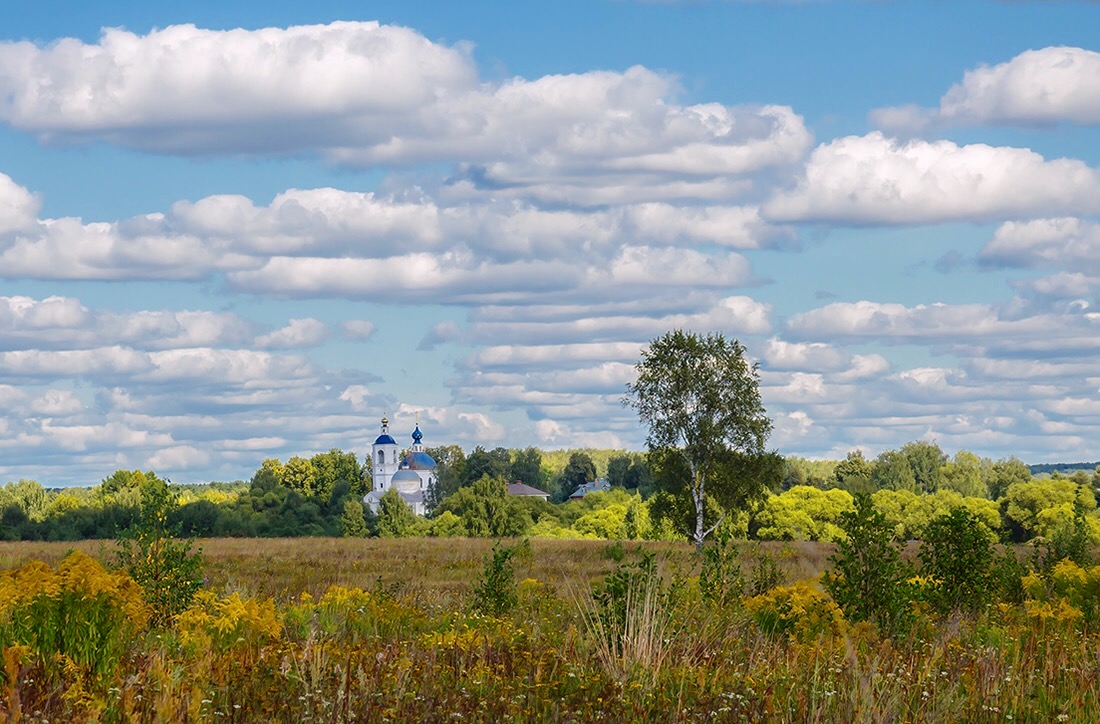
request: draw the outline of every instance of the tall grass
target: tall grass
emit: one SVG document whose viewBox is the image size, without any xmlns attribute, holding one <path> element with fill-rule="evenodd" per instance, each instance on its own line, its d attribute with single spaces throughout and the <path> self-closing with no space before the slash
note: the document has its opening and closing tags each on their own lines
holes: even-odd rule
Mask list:
<svg viewBox="0 0 1100 724">
<path fill-rule="evenodd" d="M 163 629 L 146 628 L 124 581 L 89 559 L 65 558 L 65 548 L 0 546 L 0 555 L 21 563 L 1 575 L 20 586 L 0 596 L 3 666 L 0 682 L 0 719 L 65 721 L 791 721 L 1100 721 L 1100 634 L 1081 609 L 1100 573 L 1065 566 L 1050 580 L 1029 580 L 1024 604 L 993 604 L 973 614 L 934 615 L 926 610 L 905 637 L 888 638 L 870 625 L 845 622 L 814 580 L 829 549 L 743 546 L 741 570 L 749 572 L 770 555 L 781 573 L 780 585 L 755 595 L 703 597 L 694 555 L 675 546 L 643 547 L 640 555 L 653 554 L 652 567 L 613 561 L 598 542 L 532 541 L 531 555 L 517 559 L 514 606 L 491 616 L 468 605 L 492 545 L 490 541 L 203 541 L 210 583 L 191 607 Z M 33 634 L 24 626 L 32 606 L 63 612 L 34 625 L 67 627 L 58 636 Z M 81 625 L 112 642 L 93 657 Z M 606 597 L 608 580 L 628 582 Z M 49 565 L 25 562 L 40 555 Z"/>
</svg>

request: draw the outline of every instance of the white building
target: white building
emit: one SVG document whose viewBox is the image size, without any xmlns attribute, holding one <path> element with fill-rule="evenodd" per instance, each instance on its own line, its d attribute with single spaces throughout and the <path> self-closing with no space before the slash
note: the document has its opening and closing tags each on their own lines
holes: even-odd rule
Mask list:
<svg viewBox="0 0 1100 724">
<path fill-rule="evenodd" d="M 388 431 L 388 419 L 384 416 L 381 421 L 381 433 L 372 446 L 372 490 L 364 497 L 364 501 L 377 515 L 382 495 L 389 489 L 394 487 L 417 516 L 426 514 L 425 498 L 429 488 L 436 480 L 436 462 L 424 450 L 418 422 L 412 434 L 413 445 L 407 454 L 402 457 L 400 447 Z"/>
</svg>

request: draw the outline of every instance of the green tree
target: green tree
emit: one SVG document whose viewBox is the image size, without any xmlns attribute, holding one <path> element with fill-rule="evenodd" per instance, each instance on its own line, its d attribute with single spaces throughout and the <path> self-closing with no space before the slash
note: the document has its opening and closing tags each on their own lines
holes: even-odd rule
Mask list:
<svg viewBox="0 0 1100 724">
<path fill-rule="evenodd" d="M 434 511 L 441 501 L 458 490 L 465 475 L 466 461 L 466 454 L 457 444 L 426 448 L 425 452 L 436 461 L 436 466 L 434 479 L 427 492 L 426 503 L 428 509 Z"/>
<path fill-rule="evenodd" d="M 340 521 L 341 532 L 344 537 L 366 537 L 369 533 L 368 527 L 364 513 L 363 504 L 358 500 L 348 498 L 343 505 L 343 510 Z"/>
<path fill-rule="evenodd" d="M 485 450 L 482 446 L 478 446 L 466 459 L 460 486 L 469 486 L 485 477 L 496 478 L 506 478 L 511 464 L 511 454 L 506 448 L 498 447 L 490 451 Z"/>
<path fill-rule="evenodd" d="M 765 445 L 772 426 L 760 399 L 758 367 L 746 360 L 745 349 L 737 340 L 730 341 L 720 334 L 702 336 L 677 329 L 652 341 L 636 365 L 637 381 L 629 386 L 625 403 L 634 408 L 648 429 L 647 444 L 651 454 L 650 462 L 687 470 L 687 478 L 681 478 L 681 485 L 691 500 L 696 518 L 692 538 L 700 552 L 707 536 L 722 522 L 725 512 L 711 524 L 706 518 L 706 496 L 713 495 L 724 508 L 744 506 L 749 498 L 760 494 L 765 483 L 758 477 L 738 477 L 765 455 Z"/>
<path fill-rule="evenodd" d="M 757 517 L 758 526 L 756 534 L 760 539 L 783 540 L 839 541 L 844 536 L 839 524 L 840 516 L 853 508 L 853 498 L 848 492 L 838 489 L 824 491 L 812 486 L 797 486 L 777 496 L 769 496 Z"/>
<path fill-rule="evenodd" d="M 631 455 L 627 453 L 622 453 L 611 457 L 608 462 L 607 479 L 612 486 L 623 487 L 627 487 L 627 479 L 632 461 Z"/>
<path fill-rule="evenodd" d="M 523 450 L 515 451 L 509 469 L 509 478 L 513 481 L 518 481 L 541 490 L 545 490 L 545 475 L 542 465 L 542 454 L 540 450 L 534 447 L 529 447 Z"/>
<path fill-rule="evenodd" d="M 167 482 L 150 473 L 145 474 L 140 488 L 141 498 L 140 512 L 134 524 L 117 536 L 117 563 L 141 586 L 153 612 L 153 623 L 157 625 L 166 623 L 189 606 L 195 594 L 202 586 L 202 551 L 192 552 L 192 541 L 178 539 L 178 530 L 170 522 L 170 515 L 178 505 L 175 494 L 169 489 Z"/>
<path fill-rule="evenodd" d="M 534 522 L 530 512 L 520 500 L 508 495 L 504 479 L 484 477 L 470 486 L 462 488 L 442 502 L 439 507 L 440 515 L 448 510 L 462 519 L 466 528 L 466 534 L 472 537 L 504 537 L 521 535 Z"/>
<path fill-rule="evenodd" d="M 11 502 L 20 506 L 30 520 L 38 522 L 43 520 L 45 516 L 49 497 L 45 489 L 36 481 L 22 479 L 14 483 L 8 483 L 5 487 L 6 498 Z"/>
<path fill-rule="evenodd" d="M 916 479 L 909 458 L 901 451 L 888 450 L 880 454 L 876 459 L 871 472 L 871 484 L 874 489 L 879 490 L 884 489 L 917 491 Z"/>
<path fill-rule="evenodd" d="M 942 468 L 942 488 L 955 491 L 967 497 L 987 497 L 988 489 L 982 475 L 983 463 L 982 459 L 970 451 L 961 450 L 956 453 L 954 459 L 945 463 Z"/>
<path fill-rule="evenodd" d="M 953 508 L 948 514 L 936 518 L 928 525 L 919 553 L 923 572 L 933 579 L 932 603 L 942 613 L 946 614 L 962 608 L 972 613 L 979 611 L 992 597 L 995 554 L 993 548 L 994 538 L 982 521 L 964 508 Z"/>
<path fill-rule="evenodd" d="M 1052 538 L 1061 530 L 1072 523 L 1080 488 L 1080 503 L 1088 513 L 1096 509 L 1095 495 L 1091 487 L 1079 486 L 1069 479 L 1050 477 L 1011 484 L 1000 502 L 1009 534 L 1014 541 L 1022 542 L 1037 536 Z"/>
<path fill-rule="evenodd" d="M 871 488 L 872 466 L 865 458 L 862 450 L 857 449 L 849 452 L 844 460 L 839 462 L 834 471 L 834 478 L 837 486 L 851 493 L 870 492 Z"/>
<path fill-rule="evenodd" d="M 825 588 L 851 621 L 873 621 L 886 633 L 896 633 L 905 629 L 911 618 L 907 580 L 912 571 L 902 560 L 899 547 L 894 541 L 890 524 L 882 514 L 876 510 L 870 496 L 861 494 L 855 497 L 855 510 L 841 514 L 840 526 L 846 535 L 837 545 L 836 551 L 830 559 L 834 567 L 822 577 Z"/>
<path fill-rule="evenodd" d="M 1008 457 L 1000 460 L 992 464 L 984 474 L 984 481 L 986 485 L 988 497 L 994 500 L 998 500 L 1002 498 L 1010 486 L 1016 483 L 1029 482 L 1032 478 L 1030 470 L 1026 464 L 1014 457 Z"/>
<path fill-rule="evenodd" d="M 918 490 L 927 493 L 938 490 L 943 481 L 943 467 L 947 460 L 946 456 L 937 444 L 921 441 L 914 441 L 904 445 L 901 450 L 908 460 L 910 464 Z"/>
<path fill-rule="evenodd" d="M 597 475 L 595 465 L 591 457 L 585 452 L 573 452 L 570 456 L 568 464 L 560 475 L 559 496 L 561 500 L 567 500 L 584 483 L 594 481 Z"/>
<path fill-rule="evenodd" d="M 413 535 L 417 522 L 417 517 L 409 507 L 395 488 L 388 488 L 379 500 L 379 510 L 377 516 L 377 529 L 379 537 L 386 538 L 403 538 Z"/>
<path fill-rule="evenodd" d="M 307 497 L 315 492 L 315 472 L 312 462 L 308 459 L 298 456 L 294 456 L 286 464 L 282 478 L 283 484 Z"/>
<path fill-rule="evenodd" d="M 313 467 L 315 487 L 312 494 L 325 498 L 330 497 L 338 482 L 345 481 L 349 484 L 350 492 L 360 497 L 367 492 L 363 489 L 362 470 L 355 453 L 346 453 L 339 449 L 333 447 L 329 452 L 315 454 L 310 461 Z"/>
</svg>

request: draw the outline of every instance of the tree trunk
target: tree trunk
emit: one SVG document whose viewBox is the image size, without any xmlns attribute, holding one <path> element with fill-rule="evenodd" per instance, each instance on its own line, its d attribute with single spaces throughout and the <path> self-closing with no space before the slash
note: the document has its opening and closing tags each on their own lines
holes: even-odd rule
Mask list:
<svg viewBox="0 0 1100 724">
<path fill-rule="evenodd" d="M 705 499 L 704 482 L 701 475 L 697 475 L 695 480 L 693 481 L 692 490 L 694 500 L 696 516 L 694 537 L 694 541 L 698 552 L 702 553 L 704 541 L 706 535 L 704 518 L 705 514 Z"/>
</svg>

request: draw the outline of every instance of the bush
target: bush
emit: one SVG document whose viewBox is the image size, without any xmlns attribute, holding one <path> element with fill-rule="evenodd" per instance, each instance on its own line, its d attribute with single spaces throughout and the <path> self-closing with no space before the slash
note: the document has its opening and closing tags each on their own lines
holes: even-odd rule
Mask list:
<svg viewBox="0 0 1100 724">
<path fill-rule="evenodd" d="M 151 614 L 140 586 L 124 571 L 108 572 L 97 562 L 81 552 L 72 552 L 54 569 L 39 561 L 33 561 L 20 568 L 0 573 L 0 649 L 24 645 L 55 683 L 63 681 L 70 687 L 102 688 L 111 677 L 121 659 L 144 629 Z"/>
<path fill-rule="evenodd" d="M 803 579 L 788 586 L 777 586 L 767 593 L 752 597 L 745 601 L 746 608 L 764 632 L 771 634 L 784 634 L 797 641 L 808 643 L 824 635 L 843 635 L 848 629 L 842 612 L 833 600 Z"/>
<path fill-rule="evenodd" d="M 872 621 L 885 633 L 892 635 L 907 631 L 913 619 L 907 580 L 911 577 L 910 567 L 901 561 L 899 549 L 893 539 L 891 526 L 883 515 L 874 508 L 871 498 L 864 493 L 855 497 L 855 510 L 841 514 L 840 526 L 847 537 L 837 544 L 837 551 L 830 559 L 834 569 L 825 574 L 823 581 L 827 590 L 851 622 Z"/>
<path fill-rule="evenodd" d="M 919 554 L 922 564 L 922 572 L 932 578 L 929 603 L 943 615 L 960 609 L 975 613 L 992 600 L 992 574 L 995 557 L 992 537 L 983 523 L 965 508 L 955 508 L 949 513 L 936 519 L 927 527 Z"/>
<path fill-rule="evenodd" d="M 499 540 L 486 558 L 481 579 L 473 588 L 473 608 L 484 615 L 501 616 L 513 610 L 517 603 L 514 563 L 513 559 L 519 554 L 529 551 L 529 542 L 524 540 L 506 548 Z"/>
<path fill-rule="evenodd" d="M 120 534 L 116 542 L 118 564 L 144 589 L 145 599 L 153 611 L 152 623 L 159 626 L 164 624 L 188 607 L 203 583 L 201 551 L 193 552 L 191 541 L 176 539 L 177 529 L 169 524 L 169 516 L 175 508 L 176 504 L 166 482 L 151 474 L 141 483 L 141 502 L 138 517 L 132 526 Z"/>
</svg>

